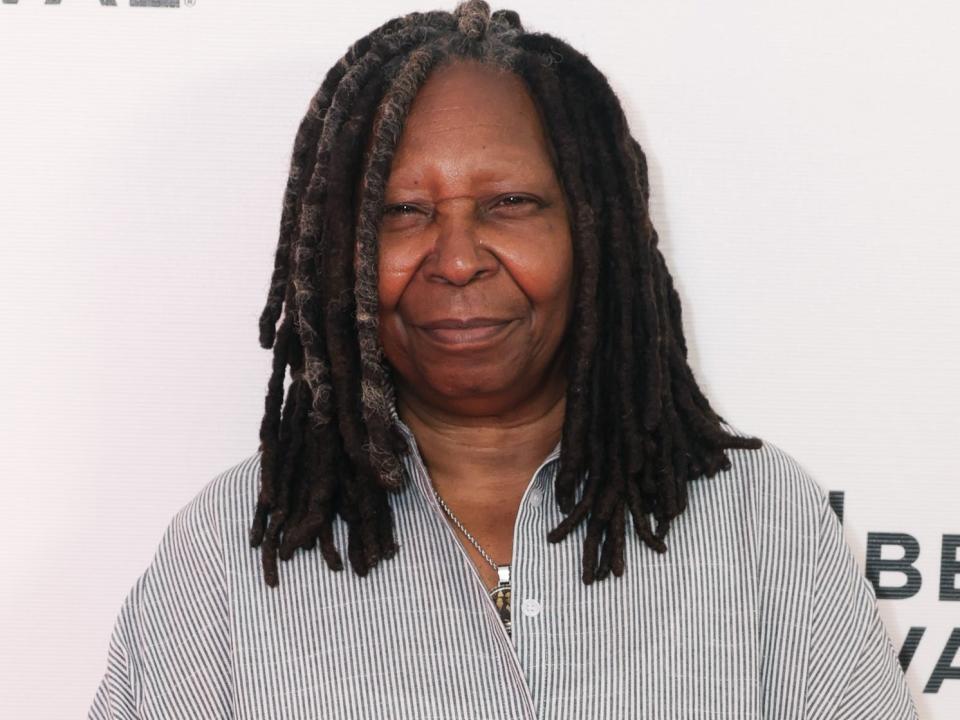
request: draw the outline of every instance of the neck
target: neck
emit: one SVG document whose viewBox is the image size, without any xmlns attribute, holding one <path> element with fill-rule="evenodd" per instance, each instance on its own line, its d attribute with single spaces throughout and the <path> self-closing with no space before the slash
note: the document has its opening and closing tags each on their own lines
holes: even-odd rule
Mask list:
<svg viewBox="0 0 960 720">
<path fill-rule="evenodd" d="M 467 510 L 488 508 L 513 502 L 518 503 L 532 475 L 561 438 L 565 408 L 565 386 L 554 386 L 549 393 L 507 415 L 484 417 L 462 417 L 422 403 L 416 398 L 397 391 L 397 412 L 416 437 L 418 448 L 437 490 L 447 502 Z"/>
</svg>

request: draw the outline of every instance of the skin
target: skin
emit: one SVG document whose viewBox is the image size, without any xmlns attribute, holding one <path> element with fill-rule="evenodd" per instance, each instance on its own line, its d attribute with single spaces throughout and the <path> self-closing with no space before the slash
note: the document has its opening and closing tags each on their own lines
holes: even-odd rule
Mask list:
<svg viewBox="0 0 960 720">
<path fill-rule="evenodd" d="M 379 231 L 380 339 L 394 375 L 398 414 L 413 432 L 435 488 L 461 521 L 498 564 L 511 563 L 514 525 L 520 501 L 534 473 L 560 439 L 565 409 L 567 338 L 573 306 L 573 255 L 568 204 L 553 165 L 551 151 L 537 107 L 520 78 L 469 60 L 435 69 L 416 96 L 397 147 L 387 185 L 384 216 Z M 429 331 L 422 325 L 440 319 L 481 316 L 504 320 L 500 326 L 472 331 Z M 496 573 L 461 533 L 455 530 L 488 588 L 496 585 Z"/>
</svg>

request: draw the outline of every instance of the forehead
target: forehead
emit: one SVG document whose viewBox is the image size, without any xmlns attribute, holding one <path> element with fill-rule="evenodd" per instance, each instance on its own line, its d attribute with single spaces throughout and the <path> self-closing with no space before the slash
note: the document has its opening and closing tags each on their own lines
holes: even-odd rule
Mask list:
<svg viewBox="0 0 960 720">
<path fill-rule="evenodd" d="M 549 162 L 552 152 L 538 107 L 522 79 L 511 72 L 470 60 L 459 60 L 433 71 L 416 95 L 405 120 L 394 158 L 394 167 L 433 159 L 442 154 L 457 154 L 469 150 L 487 155 L 491 162 Z"/>
<path fill-rule="evenodd" d="M 506 119 L 516 115 L 539 121 L 536 106 L 523 80 L 517 75 L 505 69 L 470 60 L 457 59 L 434 70 L 419 89 L 410 109 L 408 120 L 423 122 L 438 113 L 452 112 L 475 113 Z"/>
</svg>

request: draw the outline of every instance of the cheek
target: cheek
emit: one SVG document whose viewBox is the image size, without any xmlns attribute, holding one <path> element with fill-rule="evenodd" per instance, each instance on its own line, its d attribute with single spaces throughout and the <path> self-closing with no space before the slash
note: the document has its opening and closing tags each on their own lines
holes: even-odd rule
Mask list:
<svg viewBox="0 0 960 720">
<path fill-rule="evenodd" d="M 415 270 L 415 262 L 408 253 L 398 252 L 389 246 L 380 248 L 378 262 L 378 290 L 380 313 L 381 317 L 396 311 L 399 301 Z"/>
<path fill-rule="evenodd" d="M 378 265 L 379 339 L 388 361 L 395 367 L 403 367 L 407 364 L 408 345 L 407 330 L 400 313 L 400 303 L 417 267 L 415 260 L 408 253 L 398 252 L 389 247 L 385 248 L 381 247 L 379 251 Z"/>
<path fill-rule="evenodd" d="M 560 233 L 558 237 L 551 234 L 550 242 L 532 243 L 514 247 L 508 259 L 512 275 L 534 305 L 556 305 L 558 309 L 565 309 L 570 294 L 573 274 L 573 253 L 571 240 L 568 233 Z"/>
</svg>

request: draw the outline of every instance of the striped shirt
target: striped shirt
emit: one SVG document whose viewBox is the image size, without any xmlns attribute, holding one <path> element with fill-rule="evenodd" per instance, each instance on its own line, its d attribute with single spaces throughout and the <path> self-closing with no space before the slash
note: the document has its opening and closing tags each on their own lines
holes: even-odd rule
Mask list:
<svg viewBox="0 0 960 720">
<path fill-rule="evenodd" d="M 646 547 L 628 526 L 624 575 L 584 585 L 580 578 L 584 523 L 561 543 L 549 544 L 545 535 L 563 519 L 553 497 L 560 444 L 547 456 L 528 483 L 515 521 L 512 564 L 513 634 L 508 635 L 468 554 L 437 502 L 412 432 L 397 418 L 411 449 L 403 458 L 409 481 L 402 492 L 390 495 L 399 550 L 361 579 L 349 567 L 331 572 L 317 551 L 300 551 L 280 566 L 281 586 L 272 589 L 263 582 L 257 549 L 249 547 L 248 530 L 258 491 L 259 452 L 219 475 L 173 518 L 152 561 L 124 601 L 109 646 L 106 668 L 88 718 L 397 719 L 643 719 L 715 718 L 916 720 L 917 714 L 893 646 L 878 615 L 874 590 L 858 567 L 824 491 L 784 451 L 768 443 L 759 450 L 727 449 L 732 468 L 690 483 L 688 508 L 672 524 L 662 556 Z M 347 546 L 346 524 L 337 518 L 333 535 L 342 554 Z M 741 437 L 745 434 L 725 423 L 724 430 Z"/>
</svg>

